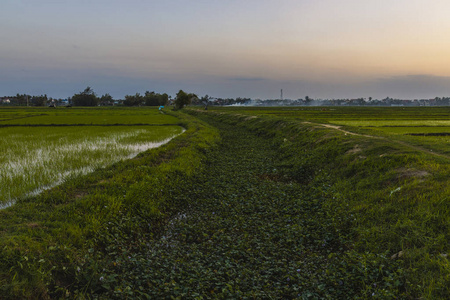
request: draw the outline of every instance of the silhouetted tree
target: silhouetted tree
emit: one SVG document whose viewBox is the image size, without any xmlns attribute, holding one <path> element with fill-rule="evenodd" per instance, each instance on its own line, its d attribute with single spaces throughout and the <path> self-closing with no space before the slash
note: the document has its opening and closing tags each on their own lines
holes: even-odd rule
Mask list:
<svg viewBox="0 0 450 300">
<path fill-rule="evenodd" d="M 177 93 L 175 101 L 175 106 L 177 109 L 181 109 L 185 106 L 190 104 L 192 101 L 192 99 L 198 99 L 197 95 L 196 95 L 192 93 L 186 93 L 182 90 L 181 90 Z"/>
<path fill-rule="evenodd" d="M 42 95 L 40 96 L 32 96 L 31 99 L 31 103 L 36 106 L 42 106 L 46 105 L 47 99 L 47 95 L 42 96 Z"/>
<path fill-rule="evenodd" d="M 311 102 L 312 100 L 309 96 L 305 96 L 305 103 L 307 103 L 307 104 Z"/>
<path fill-rule="evenodd" d="M 99 101 L 98 97 L 97 97 L 92 89 L 88 86 L 84 91 L 78 94 L 76 94 L 72 97 L 72 101 L 73 105 L 78 106 L 97 106 Z"/>
<path fill-rule="evenodd" d="M 103 105 L 111 105 L 113 101 L 113 97 L 109 94 L 107 93 L 103 95 L 102 95 L 99 100 L 100 104 Z"/>
<path fill-rule="evenodd" d="M 204 109 L 207 110 L 207 109 L 209 102 L 209 97 L 210 96 L 206 95 L 202 97 L 201 98 L 200 100 L 203 105 L 205 105 Z"/>
<path fill-rule="evenodd" d="M 29 95 L 25 94 L 17 94 L 15 98 L 16 100 L 16 104 L 20 106 L 25 105 L 27 105 L 27 101 L 28 97 L 30 97 Z"/>
<path fill-rule="evenodd" d="M 161 94 L 159 98 L 159 104 L 163 106 L 167 105 L 169 102 L 169 97 L 167 93 L 163 93 L 165 94 Z"/>
<path fill-rule="evenodd" d="M 169 97 L 166 93 L 162 94 L 160 94 L 153 92 L 146 91 L 144 97 L 145 105 L 148 106 L 163 106 L 167 105 L 169 98 Z"/>
<path fill-rule="evenodd" d="M 144 97 L 138 93 L 134 94 L 136 95 L 127 95 L 125 96 L 124 105 L 129 106 L 138 106 L 142 105 L 144 101 Z"/>
</svg>

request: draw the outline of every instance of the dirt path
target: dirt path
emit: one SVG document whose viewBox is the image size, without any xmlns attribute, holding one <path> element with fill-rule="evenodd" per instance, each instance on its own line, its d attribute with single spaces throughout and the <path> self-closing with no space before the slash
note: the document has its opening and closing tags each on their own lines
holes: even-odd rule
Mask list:
<svg viewBox="0 0 450 300">
<path fill-rule="evenodd" d="M 341 127 L 337 125 L 326 124 L 307 122 L 303 122 L 304 124 L 317 125 L 328 128 L 337 130 L 343 132 L 343 133 L 353 135 L 366 137 L 370 138 L 383 139 L 385 138 L 377 136 L 361 134 L 356 133 L 341 129 Z"/>
<path fill-rule="evenodd" d="M 346 134 L 365 137 L 370 138 L 386 140 L 388 140 L 388 139 L 384 137 L 371 135 L 361 134 L 342 129 L 341 126 L 328 124 L 316 123 L 309 122 L 305 121 L 307 122 L 303 122 L 304 124 L 315 125 L 340 131 Z M 418 146 L 412 145 L 406 142 L 397 140 L 389 139 L 389 141 L 408 147 L 412 149 L 439 157 L 450 159 L 450 156 L 440 153 L 433 152 L 433 150 L 428 149 Z"/>
</svg>

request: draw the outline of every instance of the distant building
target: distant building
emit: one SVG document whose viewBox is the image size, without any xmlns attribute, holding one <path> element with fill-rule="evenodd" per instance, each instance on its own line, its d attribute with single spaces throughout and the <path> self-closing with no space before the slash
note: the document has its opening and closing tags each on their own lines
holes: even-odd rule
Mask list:
<svg viewBox="0 0 450 300">
<path fill-rule="evenodd" d="M 10 97 L 0 97 L 0 104 L 10 104 L 11 102 L 12 101 L 8 98 Z"/>
</svg>

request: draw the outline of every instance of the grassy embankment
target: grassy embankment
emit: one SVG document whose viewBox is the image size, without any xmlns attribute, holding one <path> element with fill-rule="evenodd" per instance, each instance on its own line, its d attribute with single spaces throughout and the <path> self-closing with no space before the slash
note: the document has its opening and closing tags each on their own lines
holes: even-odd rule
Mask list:
<svg viewBox="0 0 450 300">
<path fill-rule="evenodd" d="M 422 148 L 412 139 L 401 138 L 396 140 L 394 134 L 386 132 L 379 138 L 374 138 L 349 134 L 329 128 L 303 122 L 308 120 L 296 113 L 294 117 L 275 118 L 265 116 L 258 111 L 256 118 L 243 115 L 237 116 L 233 122 L 270 138 L 279 150 L 281 161 L 276 173 L 270 176 L 286 181 L 293 180 L 315 185 L 322 181 L 327 185 L 330 197 L 323 204 L 329 208 L 328 222 L 337 228 L 343 228 L 339 232 L 352 235 L 346 244 L 346 255 L 361 256 L 364 262 L 382 262 L 384 257 L 390 258 L 379 266 L 398 260 L 398 272 L 402 278 L 398 291 L 402 297 L 423 297 L 427 299 L 446 299 L 450 294 L 450 266 L 449 262 L 450 218 L 449 204 L 450 196 L 450 167 L 447 147 L 449 143 L 440 143 L 435 140 L 422 141 L 422 146 L 426 145 L 427 149 Z M 325 119 L 319 119 L 323 111 L 316 109 L 314 121 L 324 123 Z M 434 111 L 439 115 L 445 115 L 448 109 L 442 108 Z M 433 155 L 426 149 L 440 150 L 442 155 Z M 277 115 L 280 111 L 265 109 L 266 114 Z M 228 116 L 218 113 L 215 118 L 229 120 Z M 361 133 L 368 134 L 375 134 L 366 127 Z M 364 111 L 374 117 L 373 111 L 368 110 Z M 348 127 L 345 129 L 358 131 L 358 128 Z M 377 116 L 379 122 L 383 116 Z M 348 221 L 342 223 L 342 218 Z"/>
<path fill-rule="evenodd" d="M 149 242 L 140 242 L 141 248 L 131 252 L 118 251 L 124 244 L 109 248 L 85 269 L 84 274 L 92 274 L 100 258 L 103 269 L 98 271 L 96 279 L 84 291 L 92 297 L 109 298 L 237 298 L 364 299 L 412 299 L 422 297 L 428 299 L 446 299 L 449 294 L 448 234 L 449 224 L 445 201 L 448 197 L 448 165 L 446 160 L 389 140 L 353 135 L 298 120 L 263 116 L 257 117 L 210 112 L 205 113 L 191 112 L 220 130 L 223 142 L 217 151 L 207 155 L 207 168 L 196 176 L 195 180 L 183 187 L 181 195 L 192 204 L 183 213 L 172 219 L 162 238 Z"/>
<path fill-rule="evenodd" d="M 448 258 L 449 246 L 449 165 L 446 156 L 435 156 L 401 143 L 355 135 L 304 122 L 310 119 L 237 116 L 212 112 L 205 114 L 191 112 L 220 130 L 223 142 L 216 151 L 205 151 L 218 140 L 213 127 L 203 127 L 209 142 L 199 147 L 205 136 L 199 133 L 192 141 L 192 131 L 160 149 L 148 152 L 134 160 L 118 164 L 38 197 L 39 202 L 29 200 L 19 204 L 19 213 L 7 211 L 7 231 L 2 233 L 3 256 L 1 281 L 6 295 L 27 297 L 53 295 L 83 295 L 104 298 L 188 297 L 323 298 L 337 299 L 364 298 L 407 298 L 446 299 L 449 294 L 450 270 Z M 40 210 L 41 221 L 30 212 Z"/>
<path fill-rule="evenodd" d="M 415 145 L 431 152 L 435 151 L 449 155 L 450 151 L 450 107 L 281 107 L 277 108 L 263 107 L 247 107 L 221 108 L 211 107 L 210 109 L 221 111 L 221 110 L 232 111 L 241 114 L 248 114 L 258 116 L 275 116 L 287 119 L 301 120 L 323 124 L 331 124 L 339 126 L 343 129 L 348 129 L 354 132 L 385 137 L 393 140 L 406 142 L 411 145 Z"/>
<path fill-rule="evenodd" d="M 74 178 L 51 190 L 45 191 L 38 196 L 19 200 L 14 206 L 0 211 L 0 293 L 2 297 L 15 299 L 56 297 L 63 296 L 67 288 L 77 285 L 79 279 L 86 285 L 97 276 L 95 272 L 88 275 L 93 277 L 81 279 L 76 276 L 89 258 L 89 254 L 97 253 L 98 249 L 110 246 L 118 239 L 122 241 L 149 240 L 156 236 L 170 217 L 186 204 L 174 196 L 178 186 L 189 182 L 190 178 L 203 167 L 202 157 L 216 144 L 218 137 L 214 129 L 188 116 L 182 115 L 178 121 L 187 131 L 162 147 L 144 152 L 133 159 L 116 163 L 109 167 L 99 169 L 86 176 Z M 148 121 L 140 112 L 138 117 Z M 102 113 L 107 118 L 111 111 Z M 79 119 L 73 118 L 74 122 L 79 123 Z M 131 241 L 128 247 L 135 246 Z M 55 118 L 48 118 L 53 123 Z"/>
</svg>

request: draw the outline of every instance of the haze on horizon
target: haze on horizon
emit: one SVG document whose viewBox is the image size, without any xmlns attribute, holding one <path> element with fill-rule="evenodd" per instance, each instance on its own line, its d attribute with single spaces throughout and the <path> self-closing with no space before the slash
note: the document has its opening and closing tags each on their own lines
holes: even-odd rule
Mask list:
<svg viewBox="0 0 450 300">
<path fill-rule="evenodd" d="M 147 90 L 174 94 L 180 89 L 202 95 L 221 97 L 277 98 L 282 88 L 285 98 L 353 98 L 357 97 L 418 99 L 450 96 L 450 1 L 405 0 L 389 1 L 325 0 L 321 1 L 307 0 L 173 0 L 155 1 L 133 0 L 62 0 L 58 1 L 30 0 L 2 0 L 0 7 L 0 96 L 26 93 L 34 95 L 45 94 L 57 98 L 67 98 L 89 86 L 99 95 L 108 93 L 118 100 L 128 94 L 143 93 Z"/>
</svg>

